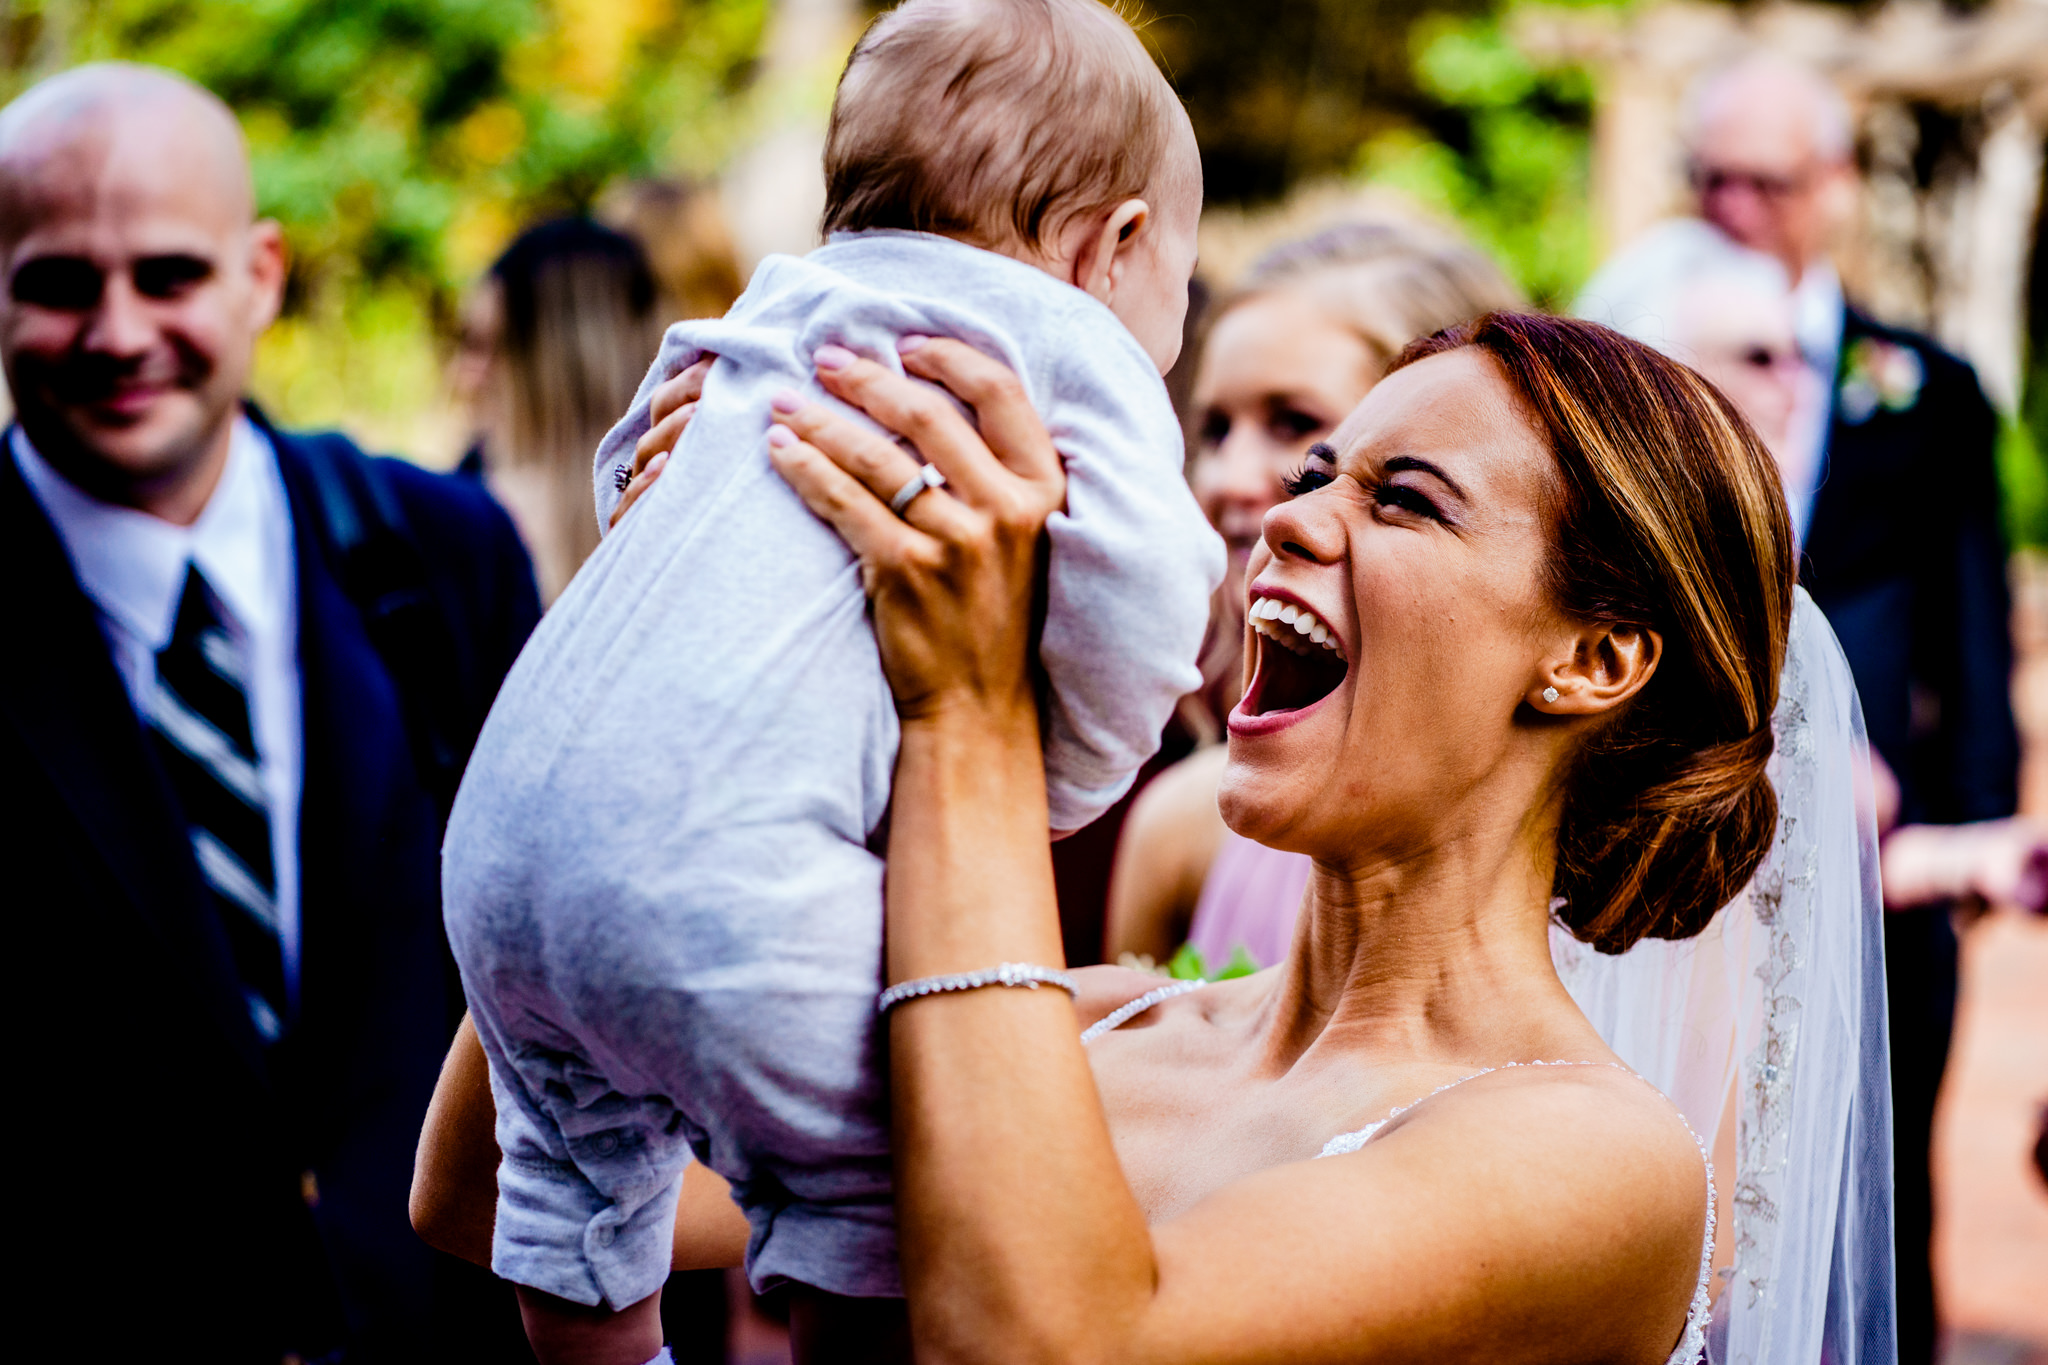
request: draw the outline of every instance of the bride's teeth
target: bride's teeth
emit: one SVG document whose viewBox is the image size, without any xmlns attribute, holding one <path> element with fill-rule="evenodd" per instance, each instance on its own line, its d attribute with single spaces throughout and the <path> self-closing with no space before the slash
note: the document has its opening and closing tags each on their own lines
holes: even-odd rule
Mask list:
<svg viewBox="0 0 2048 1365">
<path fill-rule="evenodd" d="M 1329 638 L 1329 631 L 1327 627 L 1318 621 L 1311 633 L 1311 640 L 1317 644 L 1324 644 Z"/>
<path fill-rule="evenodd" d="M 1296 631 L 1303 635 L 1310 634 L 1318 623 L 1313 614 L 1305 611 L 1298 614 L 1292 623 Z"/>
<path fill-rule="evenodd" d="M 1300 615 L 1300 609 L 1292 604 L 1283 604 L 1278 613 L 1278 619 L 1285 624 L 1294 624 Z"/>
</svg>

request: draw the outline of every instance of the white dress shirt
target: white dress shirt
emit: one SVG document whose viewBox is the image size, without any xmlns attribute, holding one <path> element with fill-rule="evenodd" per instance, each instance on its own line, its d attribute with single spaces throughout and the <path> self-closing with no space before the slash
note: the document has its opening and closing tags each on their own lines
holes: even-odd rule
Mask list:
<svg viewBox="0 0 2048 1365">
<path fill-rule="evenodd" d="M 266 437 L 245 418 L 237 418 L 221 480 L 193 525 L 180 527 L 143 512 L 102 502 L 67 480 L 36 451 L 19 426 L 13 428 L 12 455 L 27 484 L 58 532 L 85 594 L 95 605 L 118 670 L 140 715 L 156 686 L 156 655 L 171 641 L 188 565 L 195 563 L 225 610 L 227 628 L 242 642 L 250 664 L 251 727 L 269 807 L 276 903 L 281 927 L 287 992 L 296 1002 L 300 954 L 298 829 L 303 770 L 301 692 L 297 652 L 296 584 L 291 515 L 275 453 Z"/>
<path fill-rule="evenodd" d="M 1835 396 L 1835 384 L 1845 319 L 1845 301 L 1839 278 L 1833 266 L 1824 261 L 1807 266 L 1792 293 L 1794 334 L 1809 372 L 1789 425 L 1790 458 L 1781 461 L 1787 476 L 1786 492 L 1795 534 L 1804 543 L 1823 470 Z"/>
</svg>

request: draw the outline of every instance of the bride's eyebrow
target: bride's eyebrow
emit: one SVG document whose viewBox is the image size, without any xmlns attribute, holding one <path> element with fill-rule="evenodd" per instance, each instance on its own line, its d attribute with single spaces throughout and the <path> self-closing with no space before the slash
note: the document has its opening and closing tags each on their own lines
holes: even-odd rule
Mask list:
<svg viewBox="0 0 2048 1365">
<path fill-rule="evenodd" d="M 1309 459 L 1316 459 L 1334 464 L 1337 459 L 1337 453 L 1333 446 L 1325 441 L 1317 441 L 1306 450 L 1304 458 Z"/>
<path fill-rule="evenodd" d="M 1470 500 L 1460 485 L 1440 467 L 1427 460 L 1411 456 L 1395 456 L 1388 459 L 1383 468 L 1384 474 L 1412 471 L 1428 474 L 1442 482 L 1461 502 Z"/>
</svg>

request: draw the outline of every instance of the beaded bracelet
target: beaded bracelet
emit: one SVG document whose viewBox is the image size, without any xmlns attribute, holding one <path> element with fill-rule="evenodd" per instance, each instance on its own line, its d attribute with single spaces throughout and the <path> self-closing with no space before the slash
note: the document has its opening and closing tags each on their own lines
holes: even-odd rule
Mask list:
<svg viewBox="0 0 2048 1365">
<path fill-rule="evenodd" d="M 1003 963 L 991 969 L 918 978 L 889 987 L 880 994 L 877 1005 L 878 1013 L 885 1013 L 905 1001 L 936 993 L 966 991 L 990 986 L 1021 987 L 1036 990 L 1041 984 L 1057 987 L 1072 996 L 1077 995 L 1077 984 L 1069 973 L 1052 968 L 1026 963 Z"/>
</svg>

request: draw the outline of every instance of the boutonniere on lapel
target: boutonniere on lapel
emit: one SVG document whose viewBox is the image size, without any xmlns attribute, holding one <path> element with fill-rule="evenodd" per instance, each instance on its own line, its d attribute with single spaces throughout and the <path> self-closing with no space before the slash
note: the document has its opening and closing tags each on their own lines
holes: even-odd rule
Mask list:
<svg viewBox="0 0 2048 1365">
<path fill-rule="evenodd" d="M 1881 408 L 1891 412 L 1907 412 L 1917 403 L 1925 378 L 1925 366 L 1916 349 L 1867 335 L 1854 341 L 1847 350 L 1838 397 L 1839 409 L 1844 420 L 1851 425 L 1862 424 Z"/>
</svg>

